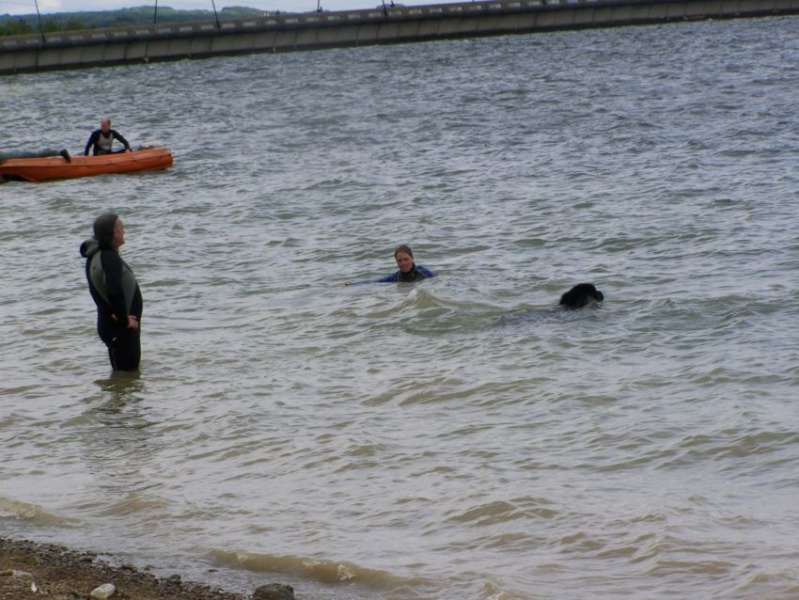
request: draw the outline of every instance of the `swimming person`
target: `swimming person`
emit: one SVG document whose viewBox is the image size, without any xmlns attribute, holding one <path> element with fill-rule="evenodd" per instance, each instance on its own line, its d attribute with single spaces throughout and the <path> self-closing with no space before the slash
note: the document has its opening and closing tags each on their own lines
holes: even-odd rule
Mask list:
<svg viewBox="0 0 799 600">
<path fill-rule="evenodd" d="M 435 273 L 423 266 L 415 264 L 411 248 L 408 245 L 402 244 L 397 246 L 394 252 L 394 257 L 399 270 L 388 276 L 375 280 L 355 282 L 355 284 L 370 283 L 397 282 L 414 282 L 429 278 L 436 277 Z M 348 281 L 345 285 L 352 285 Z"/>
<path fill-rule="evenodd" d="M 116 371 L 138 371 L 141 356 L 140 331 L 143 302 L 141 291 L 132 270 L 120 256 L 119 249 L 125 242 L 125 227 L 119 216 L 113 213 L 104 213 L 95 220 L 93 227 L 94 236 L 80 245 L 80 254 L 87 259 L 85 270 L 90 293 L 97 307 L 97 325 L 98 335 L 107 347 L 112 369 Z"/>
<path fill-rule="evenodd" d="M 111 120 L 107 117 L 103 117 L 100 122 L 100 128 L 92 132 L 85 148 L 84 155 L 88 156 L 91 149 L 93 148 L 93 156 L 112 154 L 112 147 L 114 139 L 120 141 L 125 147 L 126 151 L 132 152 L 130 145 L 126 139 L 114 129 L 111 129 Z"/>
</svg>

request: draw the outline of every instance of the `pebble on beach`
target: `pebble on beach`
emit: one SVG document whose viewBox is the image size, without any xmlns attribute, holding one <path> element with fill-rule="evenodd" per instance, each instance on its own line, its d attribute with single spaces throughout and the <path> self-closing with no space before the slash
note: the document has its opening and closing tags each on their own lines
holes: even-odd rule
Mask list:
<svg viewBox="0 0 799 600">
<path fill-rule="evenodd" d="M 104 600 L 110 598 L 114 593 L 116 589 L 112 583 L 106 583 L 99 586 L 93 590 L 90 594 L 91 598 L 94 598 L 100 600 Z"/>
<path fill-rule="evenodd" d="M 291 585 L 274 583 L 260 586 L 254 591 L 252 600 L 295 600 L 294 591 Z"/>
</svg>

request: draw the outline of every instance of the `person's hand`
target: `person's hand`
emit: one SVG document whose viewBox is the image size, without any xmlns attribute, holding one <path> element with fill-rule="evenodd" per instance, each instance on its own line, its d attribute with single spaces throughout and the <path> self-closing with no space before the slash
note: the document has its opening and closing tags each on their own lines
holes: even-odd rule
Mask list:
<svg viewBox="0 0 799 600">
<path fill-rule="evenodd" d="M 132 315 L 128 315 L 128 321 L 127 328 L 135 329 L 139 329 L 139 324 L 137 319 L 138 318 Z"/>
</svg>

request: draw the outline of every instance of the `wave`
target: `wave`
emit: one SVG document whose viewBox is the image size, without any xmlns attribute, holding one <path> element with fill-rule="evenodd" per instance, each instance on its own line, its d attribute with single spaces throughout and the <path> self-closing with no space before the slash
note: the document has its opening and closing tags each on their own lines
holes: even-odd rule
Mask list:
<svg viewBox="0 0 799 600">
<path fill-rule="evenodd" d="M 392 589 L 400 587 L 426 585 L 427 580 L 420 577 L 401 577 L 383 570 L 361 567 L 350 562 L 329 560 L 293 555 L 279 555 L 216 550 L 211 552 L 212 556 L 223 565 L 232 568 L 243 568 L 255 572 L 279 574 L 285 576 L 293 576 L 328 585 L 344 583 L 365 585 L 371 588 Z"/>
<path fill-rule="evenodd" d="M 11 520 L 22 521 L 34 526 L 51 527 L 68 526 L 76 523 L 76 519 L 65 518 L 49 512 L 40 506 L 0 496 L 0 521 L 5 520 Z"/>
</svg>

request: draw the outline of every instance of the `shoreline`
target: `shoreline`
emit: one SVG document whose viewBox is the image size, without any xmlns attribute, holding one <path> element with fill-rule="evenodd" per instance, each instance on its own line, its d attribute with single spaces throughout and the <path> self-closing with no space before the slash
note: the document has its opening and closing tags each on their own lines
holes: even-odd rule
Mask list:
<svg viewBox="0 0 799 600">
<path fill-rule="evenodd" d="M 46 595 L 49 600 L 71 600 L 89 598 L 92 591 L 104 584 L 111 583 L 117 589 L 110 599 L 142 600 L 249 600 L 251 596 L 229 591 L 193 581 L 183 581 L 179 574 L 166 577 L 158 577 L 149 572 L 127 564 L 113 564 L 95 552 L 74 550 L 58 545 L 0 536 L 0 600 L 21 600 Z"/>
</svg>

